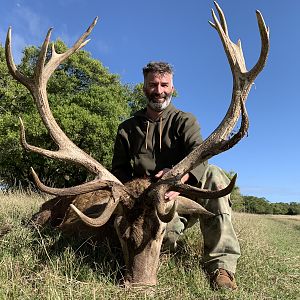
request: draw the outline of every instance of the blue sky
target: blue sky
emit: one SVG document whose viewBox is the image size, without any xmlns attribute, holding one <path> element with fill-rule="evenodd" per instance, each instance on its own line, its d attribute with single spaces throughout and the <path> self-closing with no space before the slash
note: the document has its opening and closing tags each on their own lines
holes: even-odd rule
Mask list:
<svg viewBox="0 0 300 300">
<path fill-rule="evenodd" d="M 92 33 L 90 42 L 85 48 L 95 58 L 100 60 L 113 73 L 119 74 L 123 83 L 135 84 L 142 81 L 141 69 L 148 61 L 155 60 L 169 61 L 175 67 L 175 76 L 174 83 L 179 95 L 173 103 L 181 109 L 195 114 L 202 128 L 202 135 L 205 139 L 217 126 L 225 114 L 231 98 L 232 80 L 230 69 L 217 33 L 208 23 L 211 18 L 210 10 L 213 6 L 213 1 L 188 0 L 184 1 L 168 0 L 161 1 L 115 0 L 106 1 L 92 0 L 54 0 L 50 1 L 36 0 L 0 0 L 1 13 L 0 24 L 0 40 L 3 45 L 8 26 L 12 26 L 13 47 L 16 61 L 20 60 L 23 47 L 30 45 L 40 45 L 49 27 L 54 27 L 52 39 L 60 38 L 69 46 L 84 32 L 95 16 L 99 16 L 100 20 Z M 298 155 L 300 147 L 298 113 L 300 108 L 299 90 L 300 45 L 299 24 L 300 1 L 294 0 L 279 1 L 265 0 L 240 1 L 236 0 L 218 1 L 226 16 L 231 40 L 241 39 L 245 58 L 248 70 L 255 64 L 260 52 L 260 38 L 255 13 L 256 8 L 261 11 L 267 24 L 270 28 L 271 49 L 266 67 L 256 80 L 248 98 L 247 107 L 250 118 L 249 135 L 232 149 L 209 161 L 229 171 L 232 170 L 238 173 L 238 184 L 243 194 L 263 197 L 272 202 L 300 202 L 299 182 L 300 178 L 299 171 L 300 164 Z"/>
</svg>

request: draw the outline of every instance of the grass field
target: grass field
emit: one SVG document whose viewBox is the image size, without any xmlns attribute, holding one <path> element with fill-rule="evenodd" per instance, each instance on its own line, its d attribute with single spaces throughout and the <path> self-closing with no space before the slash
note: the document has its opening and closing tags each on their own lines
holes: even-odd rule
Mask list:
<svg viewBox="0 0 300 300">
<path fill-rule="evenodd" d="M 186 233 L 180 249 L 175 254 L 165 253 L 161 254 L 161 264 L 159 270 L 159 284 L 150 296 L 139 290 L 125 290 L 118 287 L 118 280 L 122 272 L 122 266 L 118 264 L 120 253 L 116 253 L 108 245 L 100 248 L 94 245 L 89 241 L 79 241 L 69 240 L 61 236 L 59 231 L 46 229 L 41 232 L 35 228 L 31 229 L 25 226 L 26 223 L 44 200 L 41 196 L 18 193 L 12 194 L 0 194 L 0 227 L 6 224 L 12 225 L 12 230 L 0 238 L 0 299 L 143 299 L 256 299 L 300 299 L 300 217 L 251 215 L 247 214 L 233 214 L 234 224 L 240 241 L 242 252 L 236 275 L 239 287 L 238 291 L 234 292 L 222 291 L 212 292 L 201 266 L 202 242 L 199 228 L 195 226 Z"/>
</svg>

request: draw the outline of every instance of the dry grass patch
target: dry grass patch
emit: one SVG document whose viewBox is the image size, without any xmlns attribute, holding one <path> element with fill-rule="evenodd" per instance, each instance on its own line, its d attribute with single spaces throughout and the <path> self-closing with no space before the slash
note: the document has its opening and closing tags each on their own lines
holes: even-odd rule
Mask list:
<svg viewBox="0 0 300 300">
<path fill-rule="evenodd" d="M 107 245 L 100 248 L 89 241 L 78 241 L 62 237 L 59 231 L 47 229 L 29 229 L 26 225 L 31 216 L 38 208 L 45 199 L 35 194 L 14 193 L 12 194 L 0 194 L 0 225 L 11 224 L 12 230 L 0 239 L 0 299 L 106 299 L 170 299 L 174 300 L 195 299 L 294 299 L 299 299 L 300 291 L 299 284 L 300 280 L 299 273 L 299 252 L 300 244 L 299 225 L 300 217 L 272 216 L 265 216 L 245 214 L 234 214 L 233 219 L 237 234 L 241 244 L 242 254 L 238 267 L 237 276 L 239 287 L 238 292 L 228 292 L 224 291 L 216 292 L 211 291 L 206 276 L 202 269 L 202 249 L 203 243 L 199 227 L 195 226 L 187 232 L 177 253 L 171 254 L 167 252 L 162 254 L 158 277 L 159 285 L 146 293 L 138 289 L 134 290 L 125 290 L 118 287 L 118 281 L 121 277 L 123 265 L 120 252 L 117 253 Z"/>
</svg>

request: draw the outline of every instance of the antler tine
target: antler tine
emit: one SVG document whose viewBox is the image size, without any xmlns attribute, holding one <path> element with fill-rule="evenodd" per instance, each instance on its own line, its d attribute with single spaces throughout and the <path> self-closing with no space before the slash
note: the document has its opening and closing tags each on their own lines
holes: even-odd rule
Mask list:
<svg viewBox="0 0 300 300">
<path fill-rule="evenodd" d="M 58 157 L 58 153 L 56 152 L 44 149 L 34 146 L 31 145 L 27 143 L 25 129 L 23 121 L 21 117 L 19 117 L 20 125 L 20 140 L 22 145 L 26 150 L 34 152 L 45 156 L 50 158 L 54 158 Z"/>
<path fill-rule="evenodd" d="M 219 5 L 215 2 L 214 2 L 219 14 L 220 20 L 220 22 L 218 19 L 213 9 L 212 10 L 212 16 L 214 20 L 215 23 L 209 22 L 212 26 L 212 27 L 216 29 L 221 39 L 224 49 L 232 71 L 234 73 L 235 68 L 239 68 L 238 69 L 243 72 L 247 72 L 243 54 L 240 39 L 237 44 L 234 44 L 230 39 L 224 14 L 222 10 Z"/>
<path fill-rule="evenodd" d="M 245 104 L 244 99 L 241 99 L 240 103 L 241 105 L 241 123 L 239 131 L 230 138 L 230 139 L 223 141 L 223 145 L 224 146 L 220 147 L 220 153 L 227 150 L 231 148 L 235 145 L 247 134 L 249 127 L 249 120 L 248 115 Z"/>
<path fill-rule="evenodd" d="M 215 143 L 211 149 L 208 148 L 207 150 L 203 152 L 201 156 L 206 158 L 208 159 L 218 154 L 228 150 L 238 143 L 247 133 L 249 128 L 249 120 L 248 115 L 243 97 L 240 98 L 241 116 L 241 122 L 240 127 L 237 133 L 233 134 L 229 139 L 225 139 L 225 137 L 229 136 L 233 128 L 233 126 L 228 128 L 224 128 L 223 133 L 223 138 L 220 137 L 219 142 Z"/>
<path fill-rule="evenodd" d="M 15 79 L 20 82 L 24 85 L 29 89 L 31 88 L 33 83 L 31 79 L 23 75 L 17 68 L 14 62 L 11 46 L 11 32 L 12 30 L 11 25 L 8 30 L 6 39 L 5 48 L 6 60 L 8 68 L 11 74 L 14 78 Z"/>
<path fill-rule="evenodd" d="M 99 163 L 91 157 L 90 157 L 85 153 L 75 146 L 75 144 L 71 144 L 70 140 L 70 145 L 66 145 L 62 139 L 62 143 L 58 143 L 54 137 L 55 142 L 59 144 L 59 150 L 55 151 L 45 149 L 35 146 L 31 145 L 27 142 L 24 124 L 21 118 L 19 116 L 20 126 L 20 140 L 22 145 L 27 151 L 31 151 L 52 159 L 67 160 L 79 165 L 83 165 L 85 167 L 94 174 L 99 175 L 99 170 L 93 164 L 97 165 Z M 71 146 L 73 146 L 73 151 L 74 158 L 69 151 L 72 149 L 67 149 Z M 75 153 L 80 155 L 80 159 L 74 155 Z"/>
<path fill-rule="evenodd" d="M 172 190 L 182 193 L 188 194 L 190 196 L 196 196 L 203 199 L 213 199 L 223 197 L 229 194 L 233 189 L 235 185 L 237 177 L 237 174 L 235 174 L 228 185 L 225 188 L 218 190 L 213 191 L 213 190 L 202 189 L 186 184 L 181 183 L 180 181 L 172 187 Z"/>
<path fill-rule="evenodd" d="M 260 11 L 258 10 L 257 9 L 256 14 L 257 20 L 261 38 L 261 50 L 259 58 L 256 64 L 249 72 L 249 77 L 254 81 L 257 76 L 261 71 L 265 65 L 267 60 L 268 55 L 270 46 L 269 37 L 269 27 L 267 27 L 265 23 L 262 15 Z"/>
<path fill-rule="evenodd" d="M 81 220 L 89 226 L 94 227 L 100 227 L 106 223 L 110 218 L 113 213 L 117 207 L 119 203 L 119 201 L 114 201 L 113 199 L 109 199 L 111 200 L 107 203 L 106 208 L 100 216 L 96 218 L 91 218 L 86 215 L 80 211 L 77 207 L 72 204 L 70 204 L 70 206 L 78 216 Z"/>
<path fill-rule="evenodd" d="M 74 196 L 91 192 L 104 189 L 111 188 L 114 184 L 118 184 L 117 183 L 109 181 L 105 181 L 98 179 L 79 185 L 73 187 L 67 188 L 57 188 L 49 187 L 43 184 L 36 173 L 33 168 L 31 168 L 31 172 L 34 179 L 35 183 L 37 186 L 41 191 L 51 195 L 60 196 Z"/>
<path fill-rule="evenodd" d="M 60 63 L 66 59 L 72 54 L 86 45 L 90 40 L 86 40 L 86 39 L 90 34 L 97 23 L 98 19 L 98 17 L 96 17 L 88 28 L 81 36 L 73 45 L 72 47 L 67 50 L 63 53 L 60 54 L 56 53 L 54 45 L 52 47 L 52 55 L 45 67 L 45 77 L 48 79 L 54 71 L 59 65 Z"/>
<path fill-rule="evenodd" d="M 78 209 L 75 205 L 71 204 L 70 205 L 71 209 L 73 209 L 75 213 L 79 216 L 82 221 L 88 225 L 94 227 L 100 227 L 106 223 L 117 208 L 121 200 L 121 198 L 124 193 L 124 187 L 120 185 L 114 183 L 109 187 L 111 187 L 112 197 L 110 197 L 109 201 L 108 201 L 104 211 L 103 211 L 99 217 L 95 218 L 91 218 L 87 216 Z"/>
<path fill-rule="evenodd" d="M 76 49 L 75 51 L 81 48 L 86 45 L 86 43 L 90 40 L 85 40 L 90 34 L 93 29 L 97 23 L 98 19 L 98 17 L 96 17 L 86 31 L 74 44 L 72 48 Z"/>
<path fill-rule="evenodd" d="M 220 19 L 221 25 L 226 36 L 227 35 L 228 37 L 228 29 L 226 19 L 222 9 L 221 8 L 215 0 L 214 3 L 214 4 L 218 12 Z"/>
<path fill-rule="evenodd" d="M 34 75 L 34 77 L 38 82 L 42 80 L 42 77 L 45 63 L 46 59 L 47 52 L 50 39 L 53 28 L 50 28 L 48 31 L 42 46 L 40 51 L 36 67 Z M 47 84 L 47 79 L 46 82 Z"/>
</svg>

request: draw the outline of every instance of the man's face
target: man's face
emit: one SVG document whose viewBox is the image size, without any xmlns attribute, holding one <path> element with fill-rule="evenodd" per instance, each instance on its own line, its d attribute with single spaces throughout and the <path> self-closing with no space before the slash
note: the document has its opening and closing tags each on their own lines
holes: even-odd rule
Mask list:
<svg viewBox="0 0 300 300">
<path fill-rule="evenodd" d="M 143 90 L 148 100 L 148 104 L 153 110 L 157 111 L 161 111 L 165 109 L 169 104 L 171 100 L 172 94 L 174 90 L 173 83 L 173 78 L 172 74 L 166 73 L 162 74 L 156 73 L 148 73 L 144 81 L 144 85 Z"/>
</svg>

